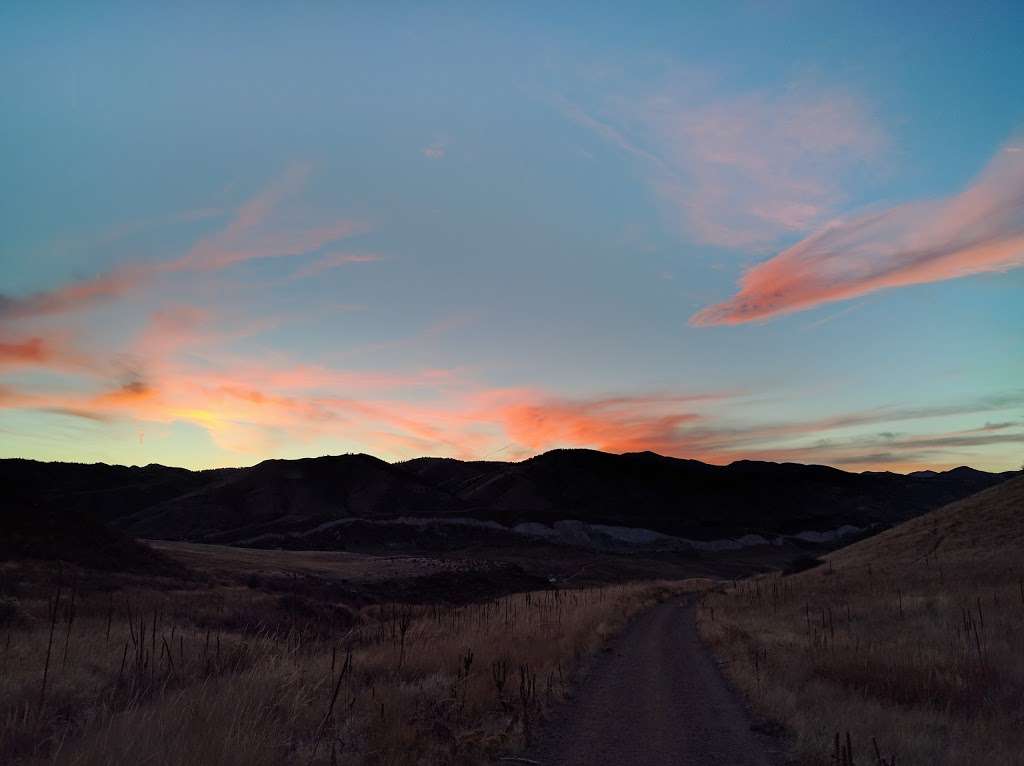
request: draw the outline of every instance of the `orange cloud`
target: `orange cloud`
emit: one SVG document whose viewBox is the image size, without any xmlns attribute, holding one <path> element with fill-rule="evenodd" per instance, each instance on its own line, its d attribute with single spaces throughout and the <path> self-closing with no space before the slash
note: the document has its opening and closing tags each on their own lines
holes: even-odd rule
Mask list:
<svg viewBox="0 0 1024 766">
<path fill-rule="evenodd" d="M 37 334 L 27 338 L 10 340 L 0 339 L 0 370 L 5 369 L 34 367 L 77 372 L 85 372 L 94 367 L 94 363 L 85 354 L 72 349 L 69 339 L 63 334 Z"/>
<path fill-rule="evenodd" d="M 0 341 L 0 366 L 36 365 L 46 363 L 52 359 L 55 352 L 42 337 L 33 337 L 20 341 Z"/>
<path fill-rule="evenodd" d="M 528 394 L 517 401 L 498 401 L 488 416 L 500 423 L 511 442 L 536 453 L 555 447 L 590 447 L 613 452 L 623 452 L 649 450 L 677 453 L 686 447 L 686 437 L 680 427 L 700 419 L 700 415 L 690 411 L 679 411 L 682 405 L 719 397 L 691 397 L 645 396 L 605 398 L 579 401 L 549 399 Z"/>
<path fill-rule="evenodd" d="M 234 363 L 216 370 L 207 369 L 215 361 L 202 359 L 197 368 L 169 359 L 140 360 L 142 372 L 131 372 L 123 383 L 96 393 L 57 391 L 25 395 L 9 390 L 0 401 L 0 407 L 30 409 L 66 414 L 102 422 L 123 419 L 154 423 L 186 422 L 206 430 L 217 444 L 232 451 L 252 453 L 267 449 L 275 438 L 298 444 L 323 436 L 341 436 L 362 439 L 372 446 L 375 432 L 418 436 L 448 449 L 458 440 L 475 447 L 480 444 L 446 429 L 444 410 L 410 404 L 399 399 L 378 401 L 354 396 L 429 387 L 438 392 L 456 380 L 448 370 L 427 370 L 404 374 L 333 370 L 317 366 L 291 364 L 283 361 L 275 369 L 264 362 Z"/>
<path fill-rule="evenodd" d="M 690 323 L 698 326 L 742 323 L 766 319 L 890 288 L 947 280 L 980 273 L 1001 272 L 1024 266 L 1024 153 L 1011 146 L 999 151 L 976 181 L 963 192 L 946 200 L 903 205 L 831 225 L 743 274 L 738 294 L 724 302 L 704 309 L 693 316 Z"/>
<path fill-rule="evenodd" d="M 174 360 L 142 365 L 147 372 L 129 373 L 120 384 L 93 393 L 34 390 L 30 394 L 0 387 L 0 407 L 43 411 L 89 419 L 96 422 L 187 423 L 205 430 L 219 447 L 230 452 L 264 457 L 278 449 L 330 441 L 395 458 L 431 454 L 478 458 L 494 455 L 515 459 L 558 447 L 589 447 L 615 452 L 652 450 L 660 453 L 724 464 L 740 458 L 816 462 L 863 467 L 914 468 L 929 462 L 940 465 L 986 445 L 1024 443 L 1021 422 L 1009 420 L 951 433 L 870 431 L 872 425 L 1019 410 L 1024 394 L 1016 391 L 952 405 L 873 409 L 809 421 L 732 423 L 720 404 L 738 394 L 668 395 L 635 395 L 573 399 L 555 397 L 538 390 L 479 387 L 445 370 L 386 375 L 290 364 L 287 360 L 234 361 L 217 356 L 190 366 Z"/>
</svg>

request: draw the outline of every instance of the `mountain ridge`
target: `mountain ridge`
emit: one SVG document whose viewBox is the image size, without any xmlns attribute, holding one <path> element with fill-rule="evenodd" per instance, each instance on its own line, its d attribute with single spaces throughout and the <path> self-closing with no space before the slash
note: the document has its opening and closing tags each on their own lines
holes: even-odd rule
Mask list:
<svg viewBox="0 0 1024 766">
<path fill-rule="evenodd" d="M 867 528 L 892 525 L 1001 482 L 1016 472 L 990 473 L 965 468 L 919 476 L 880 472 L 853 473 L 827 466 L 742 460 L 723 466 L 648 452 L 616 454 L 584 449 L 559 449 L 518 461 L 474 461 L 429 457 L 391 463 L 363 453 L 295 459 L 268 459 L 247 468 L 222 468 L 197 471 L 154 464 L 137 467 L 35 461 L 17 458 L 0 460 L 0 480 L 69 510 L 85 512 L 133 536 L 198 541 L 236 542 L 266 536 L 299 534 L 342 519 L 384 523 L 404 518 L 477 520 L 510 528 L 525 523 L 548 525 L 567 520 L 647 530 L 694 539 L 716 539 L 752 534 L 775 535 L 848 526 Z"/>
</svg>

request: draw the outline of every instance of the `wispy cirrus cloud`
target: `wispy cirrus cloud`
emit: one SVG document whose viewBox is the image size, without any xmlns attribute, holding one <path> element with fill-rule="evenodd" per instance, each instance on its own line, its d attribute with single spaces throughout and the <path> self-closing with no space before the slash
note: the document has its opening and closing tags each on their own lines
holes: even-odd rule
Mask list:
<svg viewBox="0 0 1024 766">
<path fill-rule="evenodd" d="M 947 404 L 934 404 L 922 406 L 890 405 L 858 411 L 841 413 L 822 418 L 730 425 L 721 422 L 698 424 L 687 432 L 689 443 L 703 454 L 717 455 L 722 458 L 784 444 L 794 439 L 819 436 L 831 432 L 875 426 L 882 427 L 914 421 L 927 421 L 944 418 L 983 415 L 1024 409 L 1024 391 L 1014 390 Z"/>
<path fill-rule="evenodd" d="M 842 180 L 882 151 L 887 139 L 865 103 L 847 90 L 793 86 L 777 91 L 758 91 L 727 98 L 710 98 L 685 88 L 668 88 L 644 100 L 623 100 L 596 115 L 560 97 L 555 103 L 562 112 L 637 159 L 649 184 L 666 204 L 669 217 L 676 219 L 687 234 L 702 242 L 730 248 L 764 247 L 785 235 L 806 230 L 828 219 L 843 200 Z"/>
<path fill-rule="evenodd" d="M 844 90 L 788 90 L 780 94 L 754 93 L 692 109 L 669 100 L 649 104 L 645 119 L 669 161 L 678 173 L 655 183 L 682 214 L 689 229 L 703 242 L 735 248 L 757 247 L 776 241 L 780 236 L 806 230 L 831 215 L 843 198 L 841 183 L 845 174 L 866 160 L 878 156 L 885 139 L 863 102 Z"/>
<path fill-rule="evenodd" d="M 1002 424 L 1000 428 L 981 427 L 921 434 L 896 434 L 889 432 L 844 438 L 821 438 L 801 446 L 781 446 L 747 453 L 751 458 L 779 461 L 814 462 L 863 470 L 867 469 L 888 470 L 913 470 L 923 468 L 946 468 L 962 464 L 976 453 L 974 449 L 997 445 L 1024 444 L 1024 421 L 1015 423 Z"/>
<path fill-rule="evenodd" d="M 291 279 L 302 279 L 314 276 L 328 270 L 352 264 L 369 263 L 385 260 L 385 256 L 377 253 L 359 252 L 336 252 L 327 254 L 299 269 L 291 275 Z"/>
<path fill-rule="evenodd" d="M 447 142 L 442 140 L 438 140 L 423 148 L 421 152 L 424 157 L 431 160 L 439 160 L 444 158 L 447 152 Z"/>
<path fill-rule="evenodd" d="M 1024 155 L 1018 142 L 999 151 L 978 178 L 966 190 L 948 199 L 906 204 L 844 221 L 837 221 L 742 275 L 739 292 L 728 300 L 704 309 L 692 317 L 691 325 L 737 324 L 767 319 L 887 289 L 958 278 L 976 274 L 1000 272 L 1024 266 Z"/>
<path fill-rule="evenodd" d="M 183 272 L 206 272 L 219 271 L 250 260 L 303 255 L 367 230 L 365 222 L 344 218 L 308 227 L 282 229 L 268 225 L 271 215 L 280 204 L 299 193 L 308 180 L 312 169 L 306 165 L 294 165 L 259 193 L 242 204 L 222 229 L 198 241 L 182 255 L 165 261 L 127 264 L 100 275 L 76 281 L 57 288 L 18 298 L 0 294 L 0 320 L 13 320 L 74 312 L 115 300 L 143 287 L 161 275 Z"/>
<path fill-rule="evenodd" d="M 119 298 L 142 285 L 152 275 L 152 269 L 143 266 L 127 265 L 98 276 L 74 282 L 64 286 L 18 298 L 0 294 L 0 320 L 11 320 L 66 313 L 84 309 Z"/>
</svg>

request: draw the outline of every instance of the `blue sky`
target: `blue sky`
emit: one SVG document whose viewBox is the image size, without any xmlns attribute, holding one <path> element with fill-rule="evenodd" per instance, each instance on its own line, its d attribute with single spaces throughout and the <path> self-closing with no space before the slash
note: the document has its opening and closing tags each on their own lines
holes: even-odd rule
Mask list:
<svg viewBox="0 0 1024 766">
<path fill-rule="evenodd" d="M 970 465 L 993 469 L 1017 468 L 1024 457 L 1024 94 L 1023 11 L 1019 4 L 839 4 L 793 2 L 730 6 L 542 4 L 188 4 L 6 4 L 0 14 L 0 150 L 5 171 L 0 181 L 0 455 L 54 459 L 205 466 L 357 450 L 395 459 L 421 454 L 515 458 L 558 446 L 657 451 L 721 462 L 748 457 L 826 463 L 855 470 Z"/>
</svg>

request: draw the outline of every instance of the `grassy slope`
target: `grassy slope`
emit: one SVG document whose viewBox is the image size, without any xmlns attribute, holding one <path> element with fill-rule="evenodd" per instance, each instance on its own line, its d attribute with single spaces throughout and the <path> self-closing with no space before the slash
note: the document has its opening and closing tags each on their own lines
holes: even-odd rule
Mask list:
<svg viewBox="0 0 1024 766">
<path fill-rule="evenodd" d="M 700 614 L 701 632 L 727 664 L 728 673 L 761 712 L 782 724 L 792 735 L 795 760 L 802 764 L 835 764 L 835 734 L 849 732 L 855 764 L 878 764 L 873 739 L 886 763 L 894 756 L 898 764 L 1010 766 L 1024 761 L 1024 478 L 1016 478 L 830 555 L 826 565 L 791 577 L 765 576 L 706 596 Z"/>
</svg>

